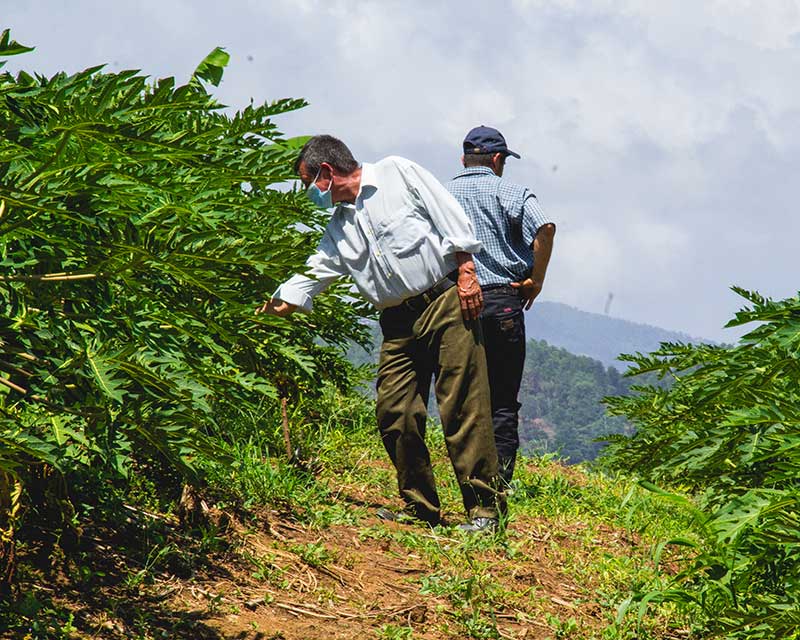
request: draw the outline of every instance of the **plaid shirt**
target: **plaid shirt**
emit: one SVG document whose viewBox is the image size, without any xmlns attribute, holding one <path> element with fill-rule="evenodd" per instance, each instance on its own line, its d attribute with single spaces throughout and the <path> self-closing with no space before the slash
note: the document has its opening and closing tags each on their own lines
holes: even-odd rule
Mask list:
<svg viewBox="0 0 800 640">
<path fill-rule="evenodd" d="M 506 284 L 512 281 L 520 281 L 530 276 L 533 265 L 532 243 L 539 228 L 551 222 L 540 207 L 535 195 L 527 189 L 496 176 L 490 167 L 477 166 L 465 169 L 445 185 L 462 206 L 473 224 L 477 238 L 483 245 L 481 252 L 473 256 L 478 278 L 482 286 Z"/>
</svg>

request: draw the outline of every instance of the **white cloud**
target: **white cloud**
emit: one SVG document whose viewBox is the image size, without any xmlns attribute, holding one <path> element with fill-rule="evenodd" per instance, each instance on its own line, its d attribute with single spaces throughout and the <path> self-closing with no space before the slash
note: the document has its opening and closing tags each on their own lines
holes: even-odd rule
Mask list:
<svg viewBox="0 0 800 640">
<path fill-rule="evenodd" d="M 312 106 L 278 120 L 288 134 L 328 132 L 340 135 L 364 161 L 395 153 L 412 157 L 445 179 L 457 171 L 462 135 L 480 123 L 498 126 L 524 158 L 508 164 L 507 177 L 532 187 L 559 226 L 546 297 L 600 311 L 609 290 L 615 293 L 615 312 L 635 320 L 715 338 L 740 303 L 726 288 L 737 283 L 777 297 L 795 294 L 800 263 L 794 245 L 800 230 L 795 204 L 800 198 L 794 176 L 800 156 L 800 93 L 795 73 L 800 64 L 800 6 L 793 0 L 760 3 L 731 0 L 656 2 L 641 0 L 515 0 L 505 3 L 465 0 L 442 3 L 308 0 L 197 2 L 114 4 L 78 0 L 6 7 L 3 16 L 19 41 L 39 45 L 39 52 L 26 57 L 34 68 L 75 70 L 106 60 L 115 68 L 139 66 L 150 74 L 187 76 L 202 57 L 216 45 L 227 46 L 233 61 L 219 92 L 224 102 L 233 105 L 287 96 L 306 97 Z"/>
<path fill-rule="evenodd" d="M 589 221 L 580 227 L 564 232 L 560 229 L 557 233 L 557 241 L 558 253 L 554 254 L 547 279 L 545 291 L 548 299 L 562 301 L 582 308 L 597 311 L 596 306 L 603 304 L 608 292 L 626 271 L 626 260 L 622 253 L 622 245 L 613 230 Z"/>
</svg>

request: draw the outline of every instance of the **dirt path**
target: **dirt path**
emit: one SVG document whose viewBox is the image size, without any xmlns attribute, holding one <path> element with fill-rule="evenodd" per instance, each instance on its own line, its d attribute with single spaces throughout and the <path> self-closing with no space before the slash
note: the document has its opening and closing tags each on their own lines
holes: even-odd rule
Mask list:
<svg viewBox="0 0 800 640">
<path fill-rule="evenodd" d="M 626 530 L 591 514 L 594 507 L 565 517 L 556 509 L 546 518 L 547 502 L 512 501 L 512 521 L 504 535 L 470 537 L 452 529 L 383 522 L 374 517 L 376 505 L 388 503 L 375 482 L 341 487 L 332 501 L 338 523 L 320 524 L 321 518 L 305 518 L 309 525 L 276 510 L 247 514 L 246 522 L 213 508 L 208 534 L 189 536 L 174 518 L 141 512 L 127 531 L 94 529 L 83 533 L 79 549 L 59 555 L 59 545 L 26 545 L 19 590 L 33 611 L 57 611 L 63 627 L 50 635 L 0 634 L 0 638 L 60 638 L 236 640 L 424 639 L 485 638 L 527 640 L 600 638 L 614 618 L 616 605 L 630 587 L 630 579 L 649 563 L 648 545 Z M 534 470 L 542 478 L 540 492 L 551 486 L 557 501 L 573 500 L 591 506 L 594 499 L 617 505 L 577 471 L 554 466 Z M 650 639 L 686 637 L 669 629 L 669 621 L 656 620 L 648 629 Z M 457 513 L 444 513 L 455 522 Z"/>
<path fill-rule="evenodd" d="M 544 524 L 526 519 L 515 523 L 513 536 L 519 548 L 511 560 L 503 546 L 476 552 L 479 573 L 463 580 L 490 581 L 494 594 L 442 593 L 421 593 L 421 581 L 427 576 L 447 573 L 401 541 L 411 526 L 368 520 L 358 527 L 340 525 L 317 531 L 275 519 L 269 531 L 247 532 L 239 553 L 246 559 L 228 565 L 225 579 L 211 577 L 181 586 L 170 600 L 172 606 L 190 615 L 204 618 L 205 625 L 217 631 L 221 638 L 290 640 L 411 637 L 391 634 L 392 627 L 413 629 L 413 638 L 458 638 L 466 616 L 493 621 L 501 637 L 534 640 L 555 637 L 553 628 L 546 618 L 547 613 L 557 618 L 574 618 L 581 629 L 598 628 L 604 624 L 601 608 L 594 600 L 591 584 L 579 584 L 562 570 L 563 554 L 570 551 L 570 531 L 553 535 Z M 412 535 L 444 548 L 461 544 L 461 538 L 416 527 Z M 611 548 L 626 544 L 623 537 L 609 530 L 607 539 L 596 541 Z M 475 615 L 485 607 L 479 596 L 491 602 L 492 613 Z M 268 566 L 254 572 L 253 559 Z"/>
</svg>

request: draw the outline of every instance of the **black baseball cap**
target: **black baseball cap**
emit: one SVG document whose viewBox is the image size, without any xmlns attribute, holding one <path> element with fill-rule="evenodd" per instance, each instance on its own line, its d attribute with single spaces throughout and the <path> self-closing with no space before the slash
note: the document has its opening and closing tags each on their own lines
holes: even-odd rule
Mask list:
<svg viewBox="0 0 800 640">
<path fill-rule="evenodd" d="M 508 149 L 505 138 L 497 129 L 481 125 L 470 130 L 466 136 L 463 143 L 463 154 L 503 153 L 520 159 L 520 155 Z"/>
</svg>

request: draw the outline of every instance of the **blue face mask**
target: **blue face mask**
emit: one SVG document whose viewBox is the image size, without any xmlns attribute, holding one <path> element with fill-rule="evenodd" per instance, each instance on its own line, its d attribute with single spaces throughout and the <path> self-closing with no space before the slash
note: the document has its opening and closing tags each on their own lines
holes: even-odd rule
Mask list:
<svg viewBox="0 0 800 640">
<path fill-rule="evenodd" d="M 306 192 L 307 197 L 317 206 L 324 209 L 330 208 L 333 206 L 331 189 L 332 185 L 332 179 L 328 189 L 324 192 L 319 189 L 316 184 L 316 180 L 318 179 L 321 169 L 321 168 L 307 189 Z"/>
</svg>

